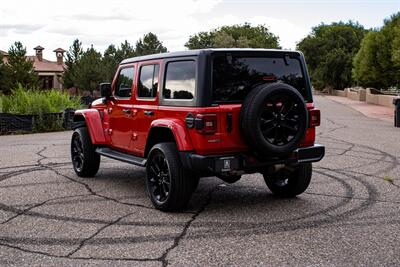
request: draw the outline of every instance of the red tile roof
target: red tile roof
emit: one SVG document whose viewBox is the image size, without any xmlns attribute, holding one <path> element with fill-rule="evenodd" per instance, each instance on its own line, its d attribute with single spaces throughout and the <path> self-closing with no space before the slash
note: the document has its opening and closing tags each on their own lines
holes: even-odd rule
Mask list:
<svg viewBox="0 0 400 267">
<path fill-rule="evenodd" d="M 33 62 L 33 65 L 36 72 L 64 72 L 64 68 L 67 66 L 63 63 L 62 65 L 58 65 L 56 61 L 51 61 L 44 59 L 43 58 L 40 62 L 36 56 L 27 56 L 27 58 Z M 0 56 L 4 56 L 8 56 L 8 53 L 4 51 L 0 50 Z M 58 50 L 62 50 L 60 47 L 59 49 L 55 49 Z M 1 57 L 0 58 L 1 61 Z"/>
<path fill-rule="evenodd" d="M 65 65 L 64 63 L 61 65 L 57 64 L 57 62 L 51 61 L 44 59 L 41 60 L 43 61 L 39 61 L 36 56 L 27 56 L 27 58 L 33 62 L 33 65 L 36 72 L 64 72 Z"/>
<path fill-rule="evenodd" d="M 62 52 L 63 53 L 67 51 L 61 48 L 58 48 L 53 51 L 54 52 Z"/>
</svg>

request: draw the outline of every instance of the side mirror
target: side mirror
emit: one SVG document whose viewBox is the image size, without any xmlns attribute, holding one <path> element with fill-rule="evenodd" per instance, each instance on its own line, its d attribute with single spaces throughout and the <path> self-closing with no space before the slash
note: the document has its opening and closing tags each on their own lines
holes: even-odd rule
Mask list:
<svg viewBox="0 0 400 267">
<path fill-rule="evenodd" d="M 101 82 L 100 87 L 101 96 L 107 99 L 109 99 L 111 96 L 112 92 L 111 87 L 111 83 L 102 83 Z"/>
</svg>

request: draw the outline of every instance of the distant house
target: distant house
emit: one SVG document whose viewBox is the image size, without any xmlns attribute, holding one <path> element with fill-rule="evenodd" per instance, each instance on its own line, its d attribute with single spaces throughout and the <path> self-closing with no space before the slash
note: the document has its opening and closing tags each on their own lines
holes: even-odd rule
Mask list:
<svg viewBox="0 0 400 267">
<path fill-rule="evenodd" d="M 8 53 L 4 51 L 0 50 L 0 54 L 1 58 L 8 56 Z"/>
<path fill-rule="evenodd" d="M 44 47 L 38 46 L 34 48 L 35 52 L 35 56 L 27 56 L 27 58 L 33 62 L 34 71 L 38 74 L 39 78 L 39 88 L 46 89 L 54 88 L 59 89 L 63 89 L 62 78 L 66 67 L 63 61 L 65 50 L 61 48 L 58 48 L 54 51 L 56 54 L 57 61 L 51 61 L 43 58 L 43 53 Z M 8 61 L 8 53 L 0 50 L 0 55 L 3 59 L 3 63 Z"/>
<path fill-rule="evenodd" d="M 8 61 L 8 53 L 4 51 L 0 50 L 0 59 L 2 59 L 4 63 L 7 63 Z"/>
</svg>

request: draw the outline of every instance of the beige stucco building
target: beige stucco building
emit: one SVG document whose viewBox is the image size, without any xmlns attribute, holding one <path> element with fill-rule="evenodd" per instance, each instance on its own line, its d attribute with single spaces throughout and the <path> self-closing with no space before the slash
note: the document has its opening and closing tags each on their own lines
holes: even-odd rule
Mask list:
<svg viewBox="0 0 400 267">
<path fill-rule="evenodd" d="M 63 58 L 65 50 L 61 48 L 58 48 L 53 51 L 56 55 L 57 61 L 51 61 L 43 58 L 43 52 L 44 48 L 40 46 L 34 47 L 35 55 L 26 57 L 33 62 L 34 71 L 38 74 L 39 78 L 39 88 L 46 89 L 54 88 L 59 89 L 63 89 L 62 78 L 66 67 L 63 61 Z M 8 53 L 0 50 L 0 55 L 6 64 L 8 60 Z"/>
</svg>

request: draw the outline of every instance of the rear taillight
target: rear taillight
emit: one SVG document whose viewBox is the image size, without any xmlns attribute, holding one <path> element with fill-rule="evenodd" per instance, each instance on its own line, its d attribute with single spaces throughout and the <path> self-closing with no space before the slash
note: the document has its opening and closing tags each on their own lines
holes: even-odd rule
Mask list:
<svg viewBox="0 0 400 267">
<path fill-rule="evenodd" d="M 217 130 L 217 115 L 215 114 L 197 114 L 195 118 L 195 128 L 199 133 L 206 134 L 214 134 Z"/>
<path fill-rule="evenodd" d="M 315 127 L 320 125 L 320 110 L 318 109 L 312 109 L 310 110 L 309 111 L 309 127 Z"/>
</svg>

